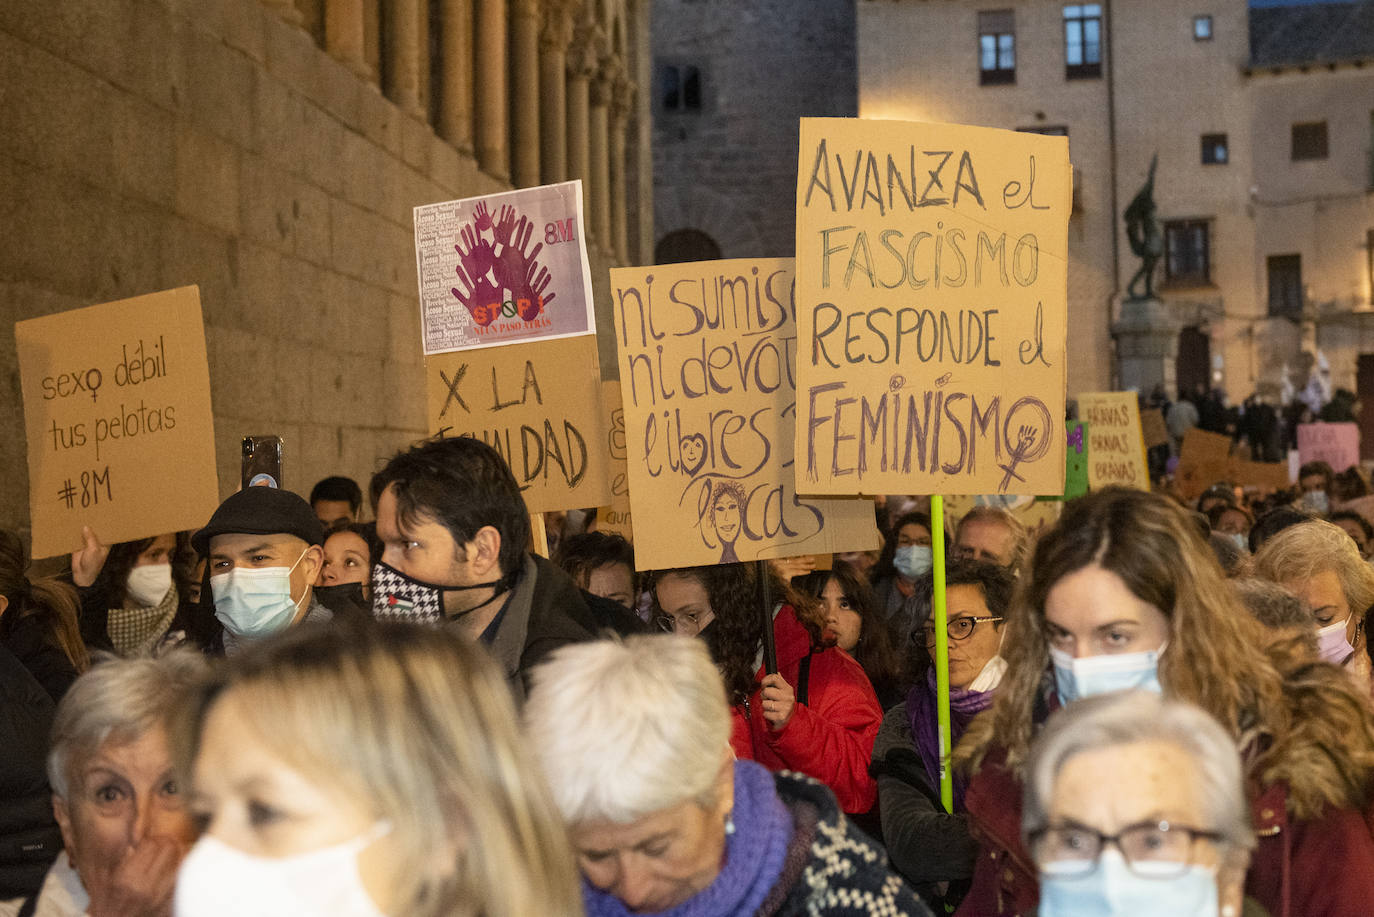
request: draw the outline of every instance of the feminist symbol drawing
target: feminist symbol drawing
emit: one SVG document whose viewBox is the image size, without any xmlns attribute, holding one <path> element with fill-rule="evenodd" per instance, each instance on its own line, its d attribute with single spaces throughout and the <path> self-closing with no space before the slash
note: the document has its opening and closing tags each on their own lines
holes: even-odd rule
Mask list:
<svg viewBox="0 0 1374 917">
<path fill-rule="evenodd" d="M 452 295 L 463 304 L 478 325 L 488 326 L 502 316 L 532 321 L 541 315 L 557 294 L 544 295 L 552 280 L 550 273 L 537 259 L 544 243 L 540 242 L 529 248 L 534 225 L 526 215 L 518 215 L 514 207 L 503 204 L 495 220 L 484 202 L 480 201 L 475 206 L 472 220 L 461 228 L 458 243 L 454 246 L 460 262 L 456 269 L 459 286 L 451 288 Z"/>
</svg>

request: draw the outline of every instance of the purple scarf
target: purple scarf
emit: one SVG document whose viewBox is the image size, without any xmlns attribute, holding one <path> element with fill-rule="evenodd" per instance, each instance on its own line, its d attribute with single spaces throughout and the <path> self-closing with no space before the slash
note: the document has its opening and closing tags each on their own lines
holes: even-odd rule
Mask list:
<svg viewBox="0 0 1374 917">
<path fill-rule="evenodd" d="M 729 915 L 751 915 L 756 912 L 780 877 L 793 829 L 791 814 L 777 795 L 772 774 L 762 766 L 750 761 L 737 761 L 734 766 L 734 795 L 732 819 L 736 829 L 734 835 L 727 835 L 725 864 L 710 885 L 677 907 L 659 913 L 660 917 L 725 917 Z M 588 917 L 629 917 L 632 913 L 619 899 L 592 886 L 583 879 L 583 897 Z"/>
<path fill-rule="evenodd" d="M 924 686 L 919 683 L 911 688 L 906 700 L 907 712 L 914 741 L 932 786 L 938 794 L 940 769 L 936 678 L 933 664 L 928 671 Z M 950 688 L 951 748 L 958 743 L 973 717 L 991 705 L 994 693 Z M 966 780 L 957 774 L 953 778 L 953 800 L 955 813 L 963 812 Z"/>
</svg>

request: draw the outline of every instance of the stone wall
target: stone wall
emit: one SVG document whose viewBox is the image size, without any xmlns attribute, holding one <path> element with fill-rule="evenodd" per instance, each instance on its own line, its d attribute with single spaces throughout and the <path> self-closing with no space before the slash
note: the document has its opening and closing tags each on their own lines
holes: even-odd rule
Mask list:
<svg viewBox="0 0 1374 917">
<path fill-rule="evenodd" d="M 717 241 L 724 257 L 792 257 L 795 246 L 795 197 L 799 117 L 810 116 L 852 116 L 857 113 L 854 4 L 837 0 L 748 0 L 654 0 L 651 31 L 655 82 L 650 89 L 653 112 L 655 222 L 656 242 L 675 229 L 697 229 Z M 660 100 L 662 66 L 669 64 L 698 67 L 701 77 L 701 111 L 665 112 Z"/>
<path fill-rule="evenodd" d="M 257 0 L 5 0 L 0 6 L 0 224 L 6 228 L 0 250 L 0 426 L 9 432 L 0 448 L 0 526 L 25 530 L 28 518 L 26 451 L 13 328 L 17 320 L 188 284 L 199 285 L 205 319 L 222 495 L 237 486 L 240 436 L 276 433 L 286 441 L 286 486 L 305 492 L 322 476 L 342 472 L 364 483 L 380 459 L 425 433 L 424 392 L 411 212 L 419 204 L 499 191 L 510 186 L 480 171 L 472 155 L 460 152 L 320 48 L 307 30 L 285 23 Z M 606 303 L 608 246 L 593 246 L 593 282 Z"/>
</svg>

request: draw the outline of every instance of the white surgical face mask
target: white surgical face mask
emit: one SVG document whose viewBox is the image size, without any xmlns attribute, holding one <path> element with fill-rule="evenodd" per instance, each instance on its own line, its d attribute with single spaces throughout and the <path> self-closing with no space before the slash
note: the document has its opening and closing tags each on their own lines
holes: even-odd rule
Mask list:
<svg viewBox="0 0 1374 917">
<path fill-rule="evenodd" d="M 1041 873 L 1040 917 L 1217 917 L 1219 910 L 1219 893 L 1215 869 L 1192 864 L 1182 876 L 1157 878 L 1133 873 L 1115 848 L 1102 851 L 1096 870 L 1077 879 L 1054 876 L 1053 864 L 1048 864 Z M 1137 864 L 1137 869 L 1146 870 L 1150 864 Z"/>
<path fill-rule="evenodd" d="M 312 852 L 280 858 L 267 858 L 244 853 L 207 834 L 197 841 L 181 865 L 176 888 L 174 907 L 176 917 L 331 917 L 384 917 L 363 886 L 358 864 L 358 854 L 391 829 L 387 822 L 380 822 L 354 839 Z"/>
<path fill-rule="evenodd" d="M 289 567 L 269 567 L 263 568 L 237 567 L 210 578 L 216 616 L 230 633 L 237 637 L 260 638 L 281 630 L 290 624 L 299 609 L 299 603 L 291 598 L 290 576 L 308 549 Z"/>
<path fill-rule="evenodd" d="M 1057 691 L 1061 705 L 1066 705 L 1076 699 L 1123 690 L 1140 688 L 1162 693 L 1162 688 L 1158 679 L 1158 659 L 1167 646 L 1167 641 L 1158 650 L 1123 654 L 1107 654 L 1089 657 L 1075 658 L 1063 651 L 1052 647 L 1049 652 L 1054 667 Z"/>
<path fill-rule="evenodd" d="M 131 569 L 126 581 L 126 593 L 137 608 L 155 607 L 162 601 L 172 586 L 172 571 L 170 563 L 138 565 Z"/>
<path fill-rule="evenodd" d="M 912 545 L 897 548 L 893 560 L 894 565 L 901 576 L 908 580 L 915 580 L 931 570 L 933 563 L 932 548 L 929 546 Z"/>
</svg>

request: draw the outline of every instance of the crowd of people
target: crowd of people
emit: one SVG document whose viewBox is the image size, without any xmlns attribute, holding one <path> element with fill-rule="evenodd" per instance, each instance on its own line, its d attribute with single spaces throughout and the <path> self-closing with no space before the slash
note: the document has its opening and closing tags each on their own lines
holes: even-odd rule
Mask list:
<svg viewBox="0 0 1374 917">
<path fill-rule="evenodd" d="M 549 519 L 549 550 L 537 545 L 519 487 L 498 453 L 472 438 L 426 440 L 391 457 L 364 488 L 346 477 L 325 478 L 308 495 L 254 486 L 229 495 L 200 529 L 108 546 L 88 528 L 63 577 L 32 577 L 20 537 L 0 532 L 0 788 L 0 915 L 360 915 L 1033 915 L 1356 917 L 1374 903 L 1374 674 L 1367 635 L 1374 609 L 1371 523 L 1342 504 L 1369 492 L 1361 471 L 1306 465 L 1293 492 L 1260 496 L 1221 481 L 1190 503 L 1166 493 L 1108 488 L 1066 503 L 1057 522 L 1036 536 L 996 500 L 978 504 L 941 532 L 919 496 L 875 500 L 880 550 L 639 572 L 627 539 L 599 529 L 594 510 Z M 941 736 L 936 574 L 943 573 L 951 746 Z"/>
</svg>

